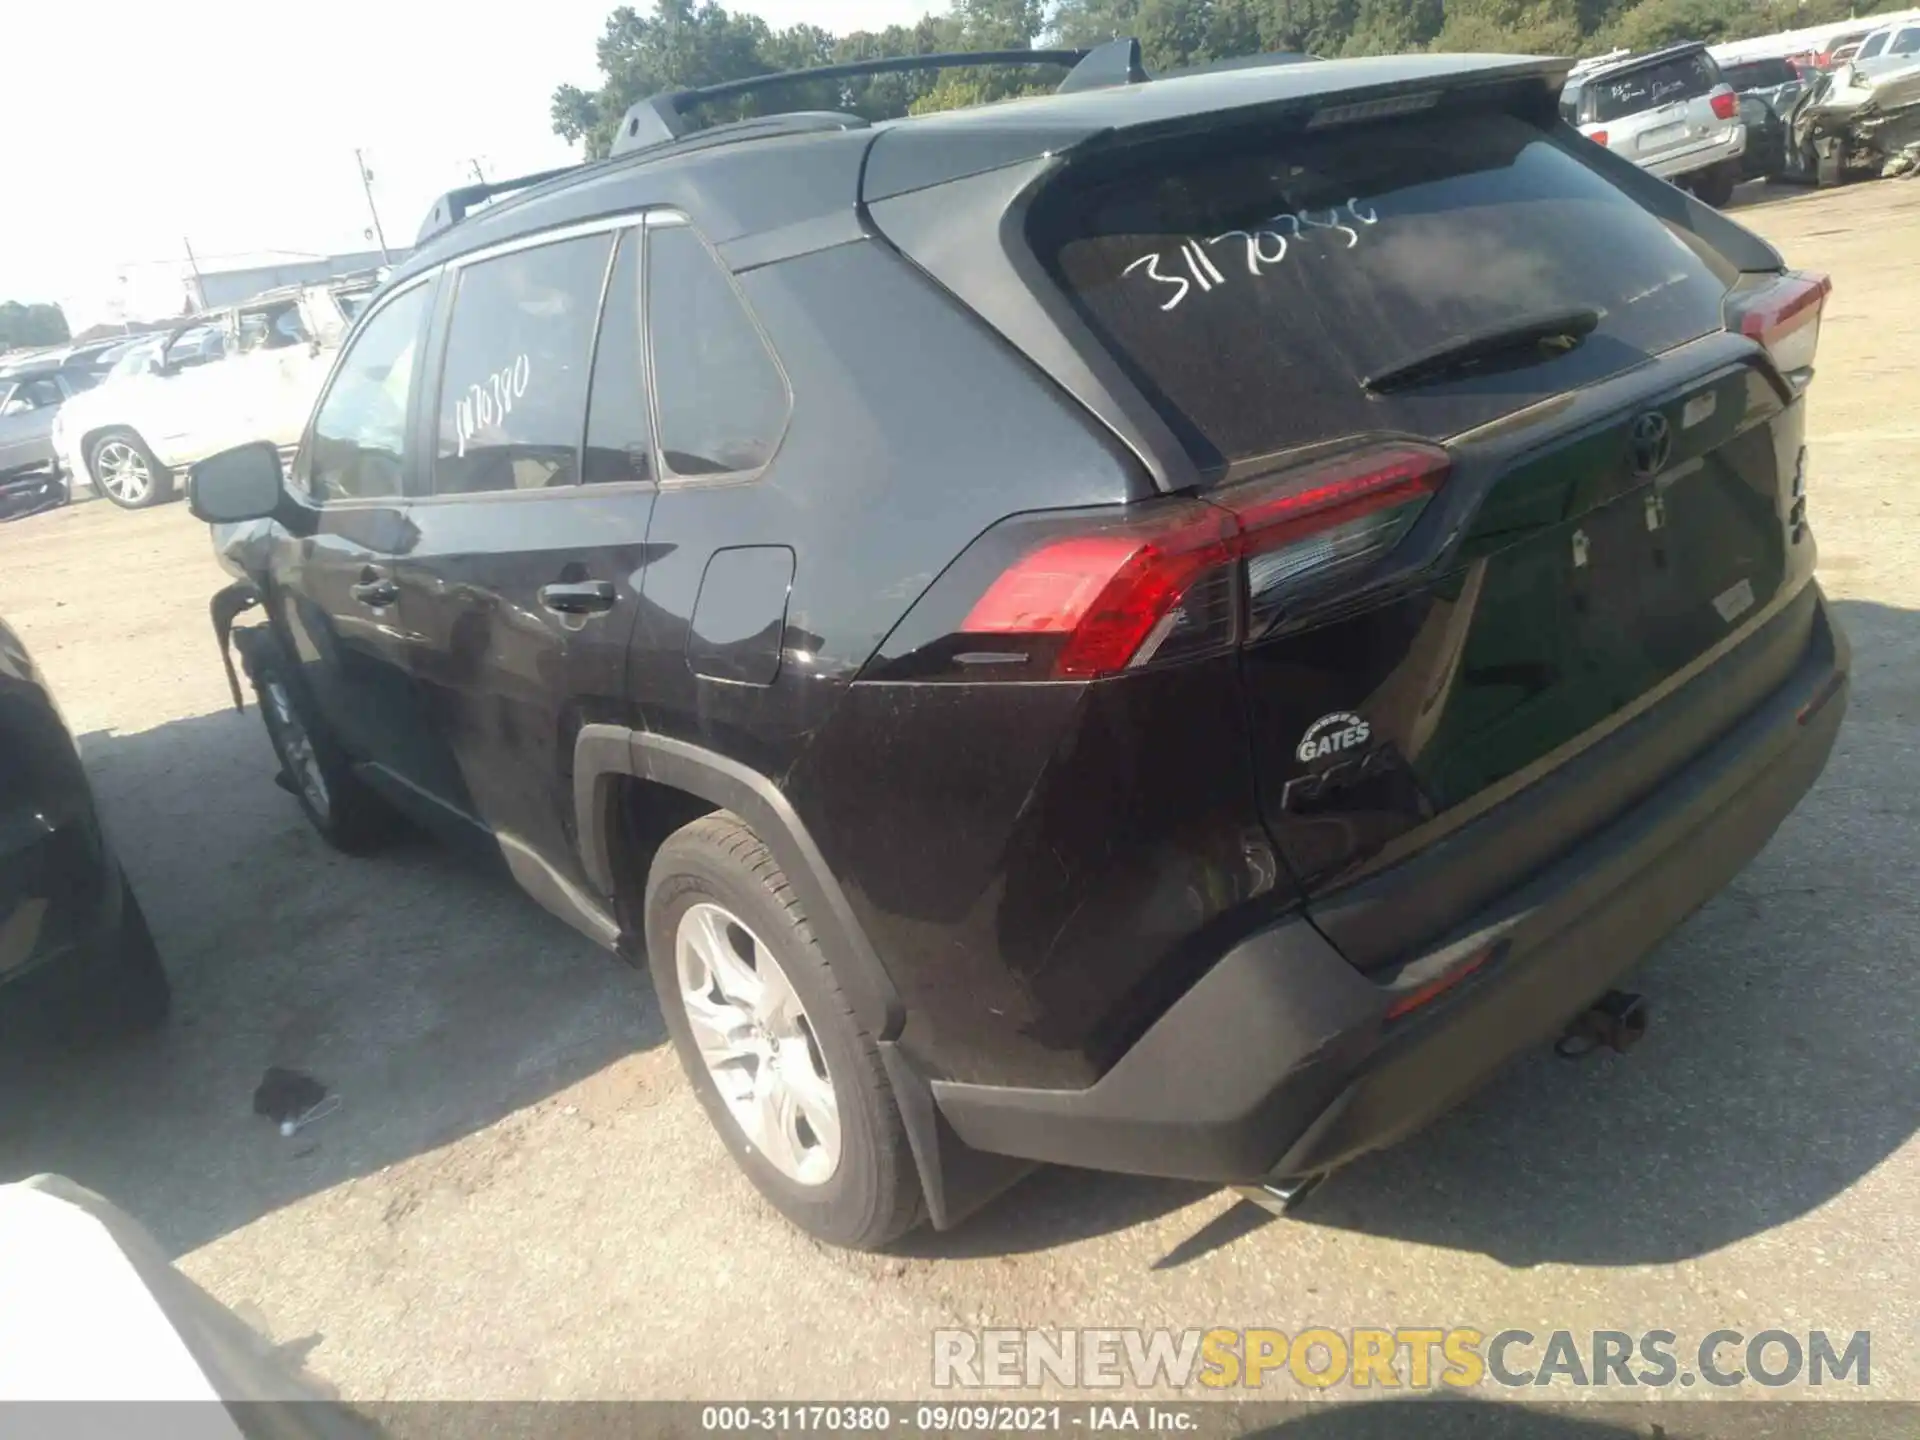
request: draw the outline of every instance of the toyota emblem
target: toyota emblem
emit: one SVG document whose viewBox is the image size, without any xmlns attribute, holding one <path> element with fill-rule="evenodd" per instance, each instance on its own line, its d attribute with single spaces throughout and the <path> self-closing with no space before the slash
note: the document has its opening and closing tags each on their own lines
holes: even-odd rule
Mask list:
<svg viewBox="0 0 1920 1440">
<path fill-rule="evenodd" d="M 1664 469 L 1670 458 L 1672 446 L 1671 429 L 1666 417 L 1658 411 L 1648 411 L 1637 417 L 1631 426 L 1631 442 L 1632 464 L 1635 475 L 1642 478 L 1652 477 Z"/>
</svg>

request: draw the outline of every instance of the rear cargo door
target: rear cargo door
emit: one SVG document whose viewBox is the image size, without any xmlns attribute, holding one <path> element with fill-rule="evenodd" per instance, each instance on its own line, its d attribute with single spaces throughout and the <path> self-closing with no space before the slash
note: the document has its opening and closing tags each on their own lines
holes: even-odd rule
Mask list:
<svg viewBox="0 0 1920 1440">
<path fill-rule="evenodd" d="M 1638 206 L 1585 164 L 1584 147 L 1509 114 L 1481 114 L 1429 127 L 1407 123 L 1216 143 L 1212 154 L 1178 153 L 1067 196 L 1041 244 L 1064 288 L 1214 479 L 1208 494 L 1231 508 L 1236 485 L 1373 436 L 1444 443 L 1452 464 L 1443 483 L 1385 560 L 1356 575 L 1294 548 L 1283 566 L 1250 561 L 1242 674 L 1263 812 L 1276 844 L 1351 960 L 1383 964 L 1550 858 L 1685 758 L 1651 752 L 1557 817 L 1444 877 L 1432 912 L 1340 933 L 1337 892 L 1365 872 L 1419 853 L 1589 748 L 1660 694 L 1786 612 L 1811 571 L 1811 549 L 1790 517 L 1800 458 L 1800 406 L 1722 319 L 1732 272 L 1724 259 Z M 1765 693 L 1798 656 L 1792 637 L 1726 669 L 1727 683 Z"/>
</svg>

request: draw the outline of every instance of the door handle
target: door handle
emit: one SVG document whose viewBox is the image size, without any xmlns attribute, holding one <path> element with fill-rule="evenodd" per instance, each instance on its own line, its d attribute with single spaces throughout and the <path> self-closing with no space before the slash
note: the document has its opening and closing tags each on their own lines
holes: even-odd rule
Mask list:
<svg viewBox="0 0 1920 1440">
<path fill-rule="evenodd" d="M 399 589 L 389 573 L 379 567 L 367 566 L 362 570 L 360 580 L 349 587 L 350 593 L 357 601 L 375 608 L 390 606 L 399 599 Z"/>
<path fill-rule="evenodd" d="M 618 597 L 614 583 L 603 581 L 553 583 L 542 587 L 539 592 L 539 598 L 543 606 L 557 613 L 573 615 L 585 615 L 605 612 L 613 608 Z"/>
</svg>

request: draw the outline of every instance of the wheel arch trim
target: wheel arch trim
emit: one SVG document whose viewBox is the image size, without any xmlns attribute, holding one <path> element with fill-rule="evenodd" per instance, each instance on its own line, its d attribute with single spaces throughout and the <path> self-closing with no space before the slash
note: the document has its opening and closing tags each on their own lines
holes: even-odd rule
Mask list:
<svg viewBox="0 0 1920 1440">
<path fill-rule="evenodd" d="M 613 867 L 611 802 L 618 777 L 627 776 L 669 786 L 739 815 L 767 846 L 799 896 L 815 934 L 845 963 L 841 978 L 859 1021 L 882 1043 L 894 1041 L 904 1022 L 904 1010 L 893 984 L 803 821 L 774 781 L 742 764 L 706 748 L 665 736 L 607 724 L 583 725 L 574 746 L 573 793 L 581 863 L 594 887 L 609 898 L 617 892 Z"/>
</svg>

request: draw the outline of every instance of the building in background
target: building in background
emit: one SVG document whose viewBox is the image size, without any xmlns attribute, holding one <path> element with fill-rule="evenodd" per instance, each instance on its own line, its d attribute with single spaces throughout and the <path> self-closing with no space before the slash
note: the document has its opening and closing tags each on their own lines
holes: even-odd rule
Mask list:
<svg viewBox="0 0 1920 1440">
<path fill-rule="evenodd" d="M 237 304 L 267 290 L 289 285 L 318 283 L 350 274 L 377 269 L 383 262 L 380 250 L 324 256 L 262 255 L 260 264 L 231 268 L 203 269 L 195 276 L 186 277 L 190 299 L 197 301 L 196 309 L 205 310 Z M 388 254 L 396 265 L 404 258 L 406 251 L 393 248 Z"/>
</svg>

